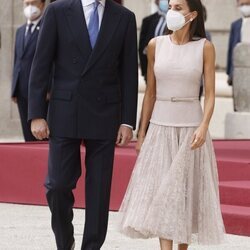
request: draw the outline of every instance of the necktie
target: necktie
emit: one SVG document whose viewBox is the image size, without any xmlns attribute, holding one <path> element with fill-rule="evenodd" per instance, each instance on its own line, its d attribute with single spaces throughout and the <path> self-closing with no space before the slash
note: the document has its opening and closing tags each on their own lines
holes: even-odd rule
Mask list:
<svg viewBox="0 0 250 250">
<path fill-rule="evenodd" d="M 94 4 L 93 5 L 93 9 L 91 14 L 90 19 L 88 26 L 88 30 L 91 44 L 92 48 L 94 48 L 96 43 L 99 31 L 99 22 L 98 7 L 100 3 L 98 0 L 96 0 Z"/>
<path fill-rule="evenodd" d="M 159 21 L 155 31 L 155 37 L 163 35 L 165 31 L 166 27 L 166 20 L 165 16 L 162 16 Z"/>
<path fill-rule="evenodd" d="M 28 24 L 28 28 L 27 32 L 25 36 L 25 41 L 24 45 L 26 48 L 26 44 L 27 45 L 30 38 L 32 34 L 32 28 L 34 24 L 33 23 L 29 23 L 31 24 Z"/>
</svg>

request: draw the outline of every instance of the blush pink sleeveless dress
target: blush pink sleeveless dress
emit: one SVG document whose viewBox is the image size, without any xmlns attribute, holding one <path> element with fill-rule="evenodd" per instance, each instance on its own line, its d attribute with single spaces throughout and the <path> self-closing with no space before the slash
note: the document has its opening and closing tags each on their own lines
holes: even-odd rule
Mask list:
<svg viewBox="0 0 250 250">
<path fill-rule="evenodd" d="M 148 131 L 133 171 L 129 185 L 120 209 L 121 221 L 118 229 L 124 234 L 133 238 L 146 238 L 157 237 L 172 240 L 178 243 L 192 243 L 194 239 L 199 244 L 218 244 L 223 242 L 225 231 L 221 213 L 218 186 L 218 179 L 217 166 L 211 138 L 208 131 L 205 144 L 196 150 L 191 150 L 191 142 L 193 134 L 202 120 L 203 112 L 198 98 L 201 79 L 203 74 L 203 53 L 205 38 L 182 45 L 177 45 L 171 42 L 170 36 L 161 36 L 156 39 L 155 64 L 154 69 L 156 80 L 157 96 Z"/>
</svg>

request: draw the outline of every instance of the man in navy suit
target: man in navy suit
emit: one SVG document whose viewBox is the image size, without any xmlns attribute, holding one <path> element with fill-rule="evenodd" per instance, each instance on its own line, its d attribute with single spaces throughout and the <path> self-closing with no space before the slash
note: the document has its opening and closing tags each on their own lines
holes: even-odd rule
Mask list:
<svg viewBox="0 0 250 250">
<path fill-rule="evenodd" d="M 49 150 L 48 175 L 45 184 L 47 191 L 47 199 L 52 215 L 52 227 L 56 239 L 57 249 L 62 250 L 74 249 L 74 230 L 72 226 L 74 197 L 72 191 L 75 187 L 81 174 L 80 146 L 84 142 L 86 150 L 85 162 L 86 168 L 85 187 L 86 207 L 85 226 L 81 250 L 100 250 L 106 236 L 107 228 L 114 153 L 115 145 L 124 146 L 131 140 L 136 121 L 138 84 L 137 41 L 135 15 L 127 9 L 111 0 L 59 0 L 48 5 L 38 39 L 37 49 L 32 66 L 29 88 L 29 118 L 32 122 L 31 127 L 33 134 L 37 139 L 49 138 Z M 51 95 L 47 121 L 45 99 L 50 69 L 54 64 L 53 84 L 51 88 Z"/>
<path fill-rule="evenodd" d="M 28 112 L 28 88 L 29 78 L 31 67 L 35 52 L 42 14 L 45 7 L 45 0 L 23 0 L 24 8 L 24 14 L 27 20 L 27 21 L 24 25 L 17 29 L 16 35 L 15 48 L 14 65 L 13 70 L 12 89 L 11 93 L 12 99 L 15 103 L 17 103 L 21 121 L 22 129 L 25 141 L 33 141 L 37 139 L 32 135 L 30 125 L 27 114 Z"/>
<path fill-rule="evenodd" d="M 164 34 L 166 30 L 166 20 L 165 16 L 167 12 L 168 8 L 168 0 L 155 0 L 155 4 L 156 4 L 158 8 L 157 12 L 151 15 L 144 18 L 142 22 L 141 33 L 140 31 L 139 50 L 139 54 L 141 71 L 142 75 L 145 79 L 146 81 L 147 75 L 147 46 L 150 40 L 153 38 Z"/>
<path fill-rule="evenodd" d="M 243 41 L 248 42 L 250 42 L 249 32 L 250 26 L 249 28 L 250 18 L 250 0 L 237 0 L 238 6 L 241 13 L 243 17 L 235 21 L 231 24 L 228 52 L 227 61 L 227 66 L 228 84 L 231 85 L 233 84 L 233 51 L 236 45 L 241 42 Z M 243 35 L 243 39 L 242 41 L 242 37 Z M 244 35 L 247 34 L 246 36 Z"/>
</svg>

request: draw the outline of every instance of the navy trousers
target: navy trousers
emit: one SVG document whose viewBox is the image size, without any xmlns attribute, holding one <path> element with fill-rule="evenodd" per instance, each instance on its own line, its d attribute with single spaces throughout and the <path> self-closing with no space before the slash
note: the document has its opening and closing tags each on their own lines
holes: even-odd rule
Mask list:
<svg viewBox="0 0 250 250">
<path fill-rule="evenodd" d="M 99 250 L 104 242 L 107 230 L 111 184 L 113 167 L 115 140 L 86 140 L 55 137 L 51 136 L 49 142 L 50 146 L 48 168 L 48 175 L 45 184 L 47 191 L 47 199 L 52 215 L 52 226 L 55 236 L 58 250 L 70 250 L 74 240 L 74 229 L 72 224 L 73 216 L 74 195 L 72 191 L 76 186 L 78 180 L 81 175 L 81 166 L 80 147 L 83 140 L 86 148 L 85 166 L 86 164 L 85 191 L 86 202 L 85 219 L 85 225 L 81 250 Z"/>
</svg>

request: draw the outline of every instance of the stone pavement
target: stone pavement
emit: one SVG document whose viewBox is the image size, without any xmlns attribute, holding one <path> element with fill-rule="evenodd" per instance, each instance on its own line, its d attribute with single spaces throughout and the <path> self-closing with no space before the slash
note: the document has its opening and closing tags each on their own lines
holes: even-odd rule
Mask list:
<svg viewBox="0 0 250 250">
<path fill-rule="evenodd" d="M 50 215 L 48 207 L 34 206 L 26 206 L 0 203 L 0 250 L 56 250 L 53 235 L 50 228 Z M 109 228 L 106 242 L 102 249 L 103 250 L 159 250 L 158 239 L 142 240 L 133 240 L 126 237 L 117 232 L 117 223 L 119 218 L 117 213 L 111 211 L 110 215 Z M 212 247 L 203 247 L 194 245 L 189 248 L 191 250 L 250 250 L 250 237 L 245 237 L 228 235 L 226 243 L 220 246 Z M 80 250 L 81 239 L 82 235 L 84 218 L 84 210 L 76 209 L 74 221 L 75 228 L 76 250 Z"/>
</svg>

